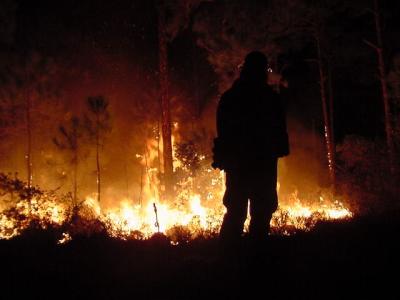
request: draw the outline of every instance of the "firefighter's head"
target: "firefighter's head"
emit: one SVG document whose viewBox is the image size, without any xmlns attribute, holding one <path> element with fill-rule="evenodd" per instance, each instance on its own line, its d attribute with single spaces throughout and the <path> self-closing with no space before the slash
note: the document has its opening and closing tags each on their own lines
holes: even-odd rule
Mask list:
<svg viewBox="0 0 400 300">
<path fill-rule="evenodd" d="M 254 81 L 266 81 L 268 69 L 268 60 L 265 54 L 259 51 L 253 51 L 246 55 L 242 68 L 240 76 L 242 79 Z"/>
</svg>

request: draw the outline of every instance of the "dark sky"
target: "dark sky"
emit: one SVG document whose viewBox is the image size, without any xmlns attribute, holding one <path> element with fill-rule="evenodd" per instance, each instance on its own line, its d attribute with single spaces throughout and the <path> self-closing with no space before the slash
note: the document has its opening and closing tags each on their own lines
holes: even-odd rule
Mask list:
<svg viewBox="0 0 400 300">
<path fill-rule="evenodd" d="M 154 1 L 131 1 L 123 0 L 115 1 L 61 0 L 59 1 L 19 1 L 16 16 L 16 33 L 15 38 L 17 51 L 23 53 L 32 49 L 74 65 L 83 65 L 91 60 L 95 54 L 101 53 L 109 58 L 115 58 L 116 66 L 123 64 L 135 64 L 138 71 L 156 81 L 158 52 L 157 45 L 157 17 Z M 346 23 L 347 38 L 340 40 L 345 45 L 354 44 L 349 60 L 338 64 L 333 75 L 334 81 L 336 139 L 340 139 L 347 134 L 359 134 L 372 137 L 383 134 L 382 117 L 379 84 L 375 75 L 376 61 L 376 53 L 362 42 L 362 38 L 374 39 L 372 18 L 364 13 Z M 196 46 L 195 36 L 187 29 L 170 46 L 170 73 L 175 85 L 190 87 L 196 86 L 200 93 L 197 97 L 204 98 L 204 102 L 216 95 L 216 78 L 207 62 L 205 51 Z M 287 74 L 292 88 L 284 93 L 292 113 L 321 124 L 318 99 L 318 87 L 315 82 L 315 68 L 304 62 L 312 53 L 306 51 L 289 55 L 291 66 Z M 396 31 L 399 24 L 398 11 L 399 6 L 398 1 L 382 1 L 385 5 L 384 9 L 385 17 L 384 21 L 386 56 L 388 63 L 391 54 L 400 47 L 399 36 Z M 304 111 L 304 105 L 310 105 L 306 97 L 315 98 L 313 106 Z M 340 23 L 343 16 L 337 16 Z"/>
<path fill-rule="evenodd" d="M 75 54 L 79 56 L 82 52 L 100 49 L 111 55 L 129 57 L 140 56 L 144 64 L 154 69 L 157 57 L 156 14 L 152 1 L 62 1 L 23 1 L 18 5 L 17 16 L 17 44 L 19 48 L 31 47 L 54 56 L 58 56 Z"/>
</svg>

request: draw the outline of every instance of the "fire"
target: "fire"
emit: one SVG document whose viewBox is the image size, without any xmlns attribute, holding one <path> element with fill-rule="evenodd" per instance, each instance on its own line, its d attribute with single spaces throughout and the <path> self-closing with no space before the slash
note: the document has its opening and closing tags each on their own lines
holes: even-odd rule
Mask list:
<svg viewBox="0 0 400 300">
<path fill-rule="evenodd" d="M 209 164 L 205 162 L 205 156 L 197 155 L 198 161 L 202 164 L 201 171 L 196 174 L 192 174 L 184 163 L 175 158 L 174 167 L 175 171 L 179 169 L 189 175 L 182 178 L 178 182 L 174 199 L 163 199 L 161 185 L 158 175 L 159 170 L 155 162 L 158 157 L 159 150 L 157 141 L 149 140 L 145 153 L 136 155 L 144 169 L 145 174 L 141 189 L 141 194 L 139 203 L 127 198 L 121 200 L 117 206 L 111 207 L 103 207 L 96 201 L 96 195 L 89 195 L 80 205 L 78 215 L 83 219 L 99 221 L 110 236 L 123 239 L 138 238 L 147 238 L 157 232 L 163 233 L 168 236 L 176 233 L 185 234 L 190 238 L 194 238 L 199 235 L 205 235 L 212 236 L 218 233 L 225 211 L 221 201 L 224 191 L 224 173 L 207 167 Z M 320 196 L 317 200 L 313 199 L 309 200 L 300 199 L 295 191 L 292 195 L 279 195 L 280 205 L 273 217 L 271 223 L 272 232 L 280 234 L 290 234 L 297 230 L 309 231 L 319 220 L 329 220 L 350 218 L 354 215 L 343 203 L 337 200 Z M 32 221 L 36 222 L 42 228 L 49 226 L 62 226 L 71 221 L 71 205 L 61 201 L 55 193 L 48 196 L 36 196 L 29 200 L 21 200 L 10 210 L 4 209 L 0 214 L 0 238 L 5 239 L 13 238 L 29 227 Z M 57 244 L 65 244 L 73 238 L 72 232 L 64 231 L 59 239 Z M 178 244 L 177 240 L 171 239 L 173 244 Z M 279 194 L 279 183 L 277 189 Z"/>
<path fill-rule="evenodd" d="M 106 211 L 103 216 L 106 223 L 111 224 L 109 231 L 111 236 L 126 238 L 130 236 L 132 232 L 140 231 L 146 238 L 159 230 L 163 234 L 175 226 L 192 226 L 192 222 L 197 219 L 197 230 L 204 229 L 211 225 L 211 229 L 216 230 L 219 224 L 216 222 L 212 223 L 210 216 L 214 216 L 214 210 L 205 208 L 201 204 L 201 200 L 200 195 L 194 195 L 189 201 L 188 210 L 179 209 L 164 203 L 154 202 L 156 199 L 151 199 L 146 206 L 142 207 L 138 205 L 129 204 L 126 200 L 121 203 L 119 208 Z M 154 205 L 157 210 L 157 215 L 155 214 Z"/>
<path fill-rule="evenodd" d="M 62 233 L 62 238 L 58 240 L 57 244 L 64 244 L 71 240 L 72 239 L 69 233 Z"/>
</svg>

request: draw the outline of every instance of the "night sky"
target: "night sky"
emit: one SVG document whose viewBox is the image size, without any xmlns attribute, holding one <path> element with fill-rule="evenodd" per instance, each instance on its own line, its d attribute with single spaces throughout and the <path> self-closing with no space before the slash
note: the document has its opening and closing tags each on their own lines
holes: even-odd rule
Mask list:
<svg viewBox="0 0 400 300">
<path fill-rule="evenodd" d="M 68 67 L 82 66 L 90 62 L 90 58 L 100 54 L 108 59 L 112 71 L 118 77 L 120 64 L 131 65 L 152 81 L 156 80 L 158 55 L 157 48 L 157 15 L 154 1 L 88 1 L 21 1 L 17 3 L 15 41 L 12 47 L 20 53 L 34 49 L 61 61 Z M 376 74 L 376 53 L 361 41 L 364 37 L 374 41 L 374 25 L 371 16 L 360 11 L 359 16 L 348 16 L 338 15 L 336 19 L 339 25 L 345 27 L 346 35 L 338 40 L 337 48 L 349 51 L 338 56 L 340 60 L 334 70 L 335 108 L 336 139 L 341 140 L 345 134 L 358 134 L 368 136 L 382 135 L 382 106 L 379 98 L 380 92 Z M 171 43 L 169 48 L 170 62 L 170 76 L 176 85 L 186 87 L 196 84 L 204 103 L 217 96 L 216 81 L 217 79 L 207 61 L 207 55 L 204 50 L 196 46 L 196 35 L 188 28 Z M 315 66 L 304 61 L 312 57 L 312 51 L 305 50 L 286 54 L 285 58 L 290 64 L 286 75 L 290 83 L 290 89 L 282 94 L 288 95 L 289 112 L 301 118 L 314 119 L 316 123 L 320 124 L 318 97 L 318 86 L 314 79 L 315 75 Z M 385 1 L 384 14 L 384 33 L 387 63 L 400 45 L 396 32 L 399 22 L 397 17 L 398 5 L 391 1 Z M 97 68 L 96 72 L 101 72 L 101 66 L 92 66 L 97 62 L 91 62 L 87 69 Z M 192 69 L 196 67 L 196 80 Z"/>
</svg>

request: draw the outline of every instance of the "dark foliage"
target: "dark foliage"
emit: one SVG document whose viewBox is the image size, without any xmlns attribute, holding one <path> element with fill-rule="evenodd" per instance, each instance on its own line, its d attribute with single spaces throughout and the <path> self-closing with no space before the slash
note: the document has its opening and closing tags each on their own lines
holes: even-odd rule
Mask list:
<svg viewBox="0 0 400 300">
<path fill-rule="evenodd" d="M 216 239 L 199 239 L 173 247 L 163 235 L 158 234 L 145 241 L 125 241 L 113 239 L 100 234 L 89 237 L 77 237 L 67 244 L 58 246 L 52 241 L 48 231 L 26 234 L 9 241 L 0 240 L 0 254 L 3 258 L 2 265 L 6 272 L 1 280 L 2 296 L 7 299 L 16 299 L 27 295 L 31 299 L 110 299 L 244 299 L 248 298 L 267 299 L 338 299 L 369 296 L 378 293 L 380 298 L 391 299 L 397 293 L 396 272 L 399 266 L 399 246 L 393 238 L 400 228 L 399 212 L 370 218 L 362 218 L 347 222 L 320 223 L 312 233 L 289 236 L 273 236 L 264 247 L 254 247 L 245 239 L 234 251 L 220 252 Z"/>
<path fill-rule="evenodd" d="M 200 168 L 200 161 L 199 152 L 196 146 L 193 142 L 189 141 L 190 142 L 183 143 L 179 143 L 175 145 L 175 154 L 177 159 L 183 163 L 183 167 L 187 168 L 192 174 L 193 175 L 194 174 L 196 170 Z"/>
<path fill-rule="evenodd" d="M 42 191 L 37 187 L 29 187 L 26 182 L 24 182 L 17 178 L 11 178 L 10 176 L 3 173 L 0 173 L 0 196 L 3 196 L 7 194 L 16 194 L 17 197 L 23 200 L 27 200 L 33 196 L 35 196 L 42 195 Z"/>
<path fill-rule="evenodd" d="M 399 178 L 399 170 L 395 165 L 391 165 L 389 159 L 384 141 L 372 141 L 362 137 L 353 135 L 346 137 L 338 149 L 339 169 L 338 180 L 340 192 L 343 193 L 350 203 L 352 211 L 363 213 L 376 213 L 380 211 L 391 210 L 398 206 L 397 202 L 399 187 L 395 183 L 397 178 Z"/>
</svg>

